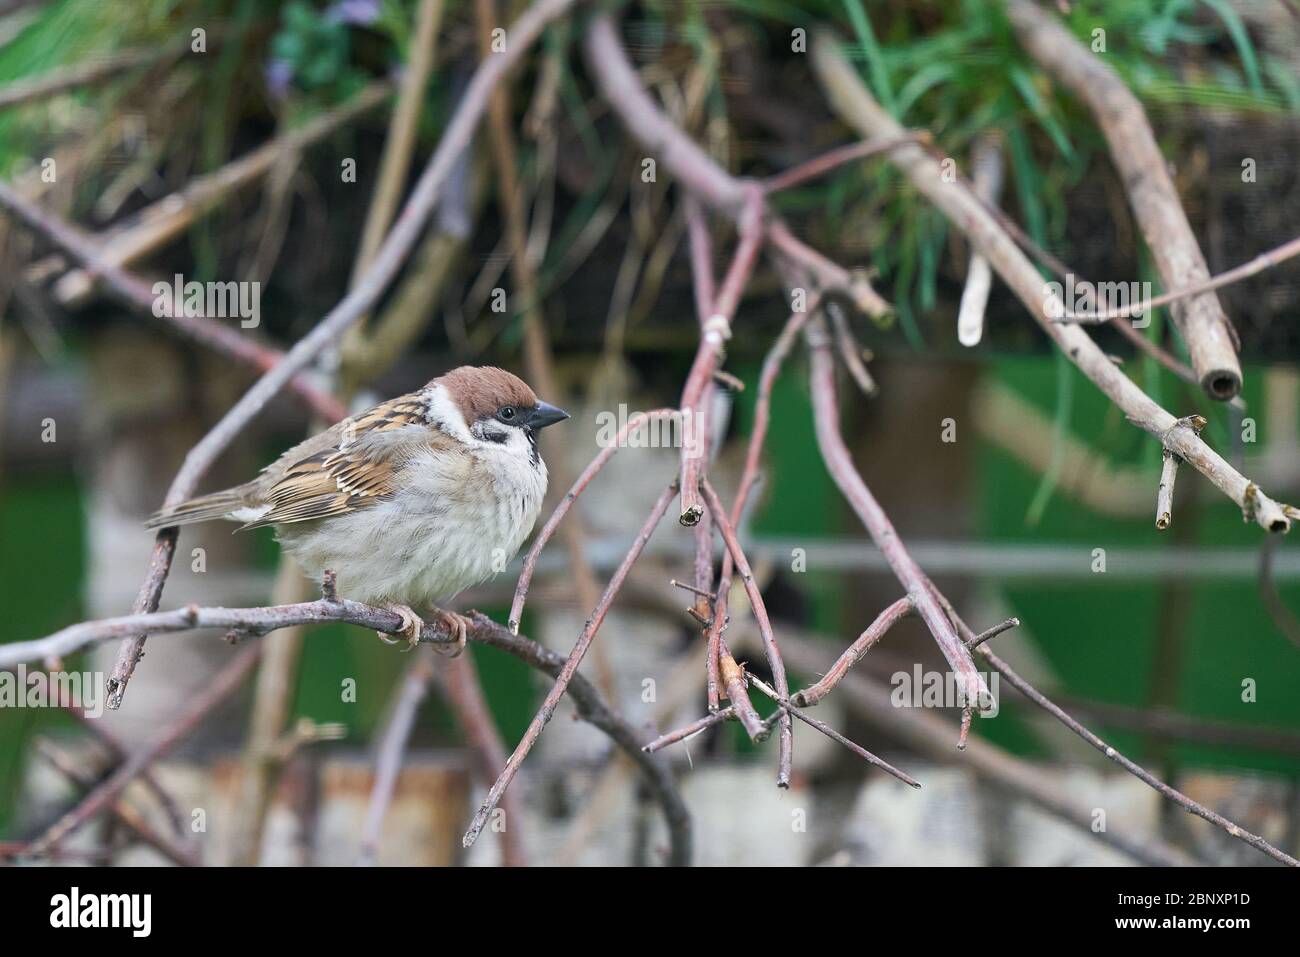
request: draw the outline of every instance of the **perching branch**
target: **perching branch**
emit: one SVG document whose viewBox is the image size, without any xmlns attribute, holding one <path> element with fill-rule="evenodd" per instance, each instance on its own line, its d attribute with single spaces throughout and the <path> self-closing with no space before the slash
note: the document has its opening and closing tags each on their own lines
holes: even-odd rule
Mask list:
<svg viewBox="0 0 1300 957">
<path fill-rule="evenodd" d="M 279 628 L 328 622 L 343 622 L 378 631 L 395 631 L 402 626 L 400 614 L 332 596 L 313 602 L 258 608 L 205 608 L 195 607 L 80 623 L 38 640 L 0 645 L 0 668 L 30 661 L 42 661 L 143 630 L 155 633 L 191 631 L 197 628 L 214 628 L 257 637 Z M 170 751 L 214 709 L 241 685 L 261 655 L 260 642 L 241 650 L 172 724 L 156 744 L 134 756 L 38 840 L 23 848 L 23 856 L 44 854 L 109 804 L 128 784 Z M 641 751 L 643 742 L 629 723 L 607 705 L 597 690 L 580 675 L 569 674 L 566 688 L 580 716 L 611 738 L 642 771 L 651 790 L 663 809 L 671 841 L 670 863 L 689 864 L 691 840 L 689 815 L 665 767 Z M 564 674 L 565 658 L 509 631 L 483 614 L 471 611 L 468 639 L 498 648 L 557 678 Z M 452 645 L 456 641 L 443 623 L 426 623 L 420 637 L 421 643 Z M 669 503 L 660 497 L 664 511 Z"/>
</svg>

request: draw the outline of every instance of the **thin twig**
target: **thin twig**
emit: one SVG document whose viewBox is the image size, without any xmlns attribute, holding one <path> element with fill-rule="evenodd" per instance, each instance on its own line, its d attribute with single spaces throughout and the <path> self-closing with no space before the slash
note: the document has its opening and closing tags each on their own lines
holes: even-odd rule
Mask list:
<svg viewBox="0 0 1300 957">
<path fill-rule="evenodd" d="M 853 666 L 900 620 L 915 611 L 912 600 L 906 596 L 889 605 L 872 623 L 840 656 L 819 681 L 792 696 L 791 701 L 797 706 L 806 707 L 815 705 L 834 689 Z"/>
<path fill-rule="evenodd" d="M 765 194 L 769 195 L 788 189 L 812 179 L 817 178 L 843 165 L 881 154 L 904 142 L 919 142 L 928 139 L 928 134 L 918 133 L 908 133 L 901 137 L 878 141 L 862 141 L 841 146 L 762 181 L 762 188 Z"/>
<path fill-rule="evenodd" d="M 788 698 L 789 690 L 786 672 L 761 593 L 732 524 L 710 482 L 704 478 L 700 487 L 714 524 L 722 538 L 740 576 L 754 617 L 762 637 L 765 656 L 773 677 L 777 691 L 783 700 Z M 779 759 L 777 785 L 783 788 L 789 787 L 792 770 L 792 728 L 788 715 L 779 720 Z"/>
<path fill-rule="evenodd" d="M 1232 837 L 1239 839 L 1279 862 L 1292 867 L 1300 867 L 1300 862 L 1272 845 L 1259 836 L 1242 828 L 1157 778 L 1119 752 L 1085 727 L 1035 689 L 986 646 L 979 651 L 989 663 L 1014 687 L 1035 704 L 1056 718 L 1108 758 L 1118 764 L 1152 788 L 1187 811 L 1206 820 Z"/>
<path fill-rule="evenodd" d="M 1155 837 L 1128 832 L 1122 825 L 1113 825 L 1097 832 L 1092 806 L 1044 774 L 1042 768 L 1018 758 L 985 740 L 972 738 L 967 749 L 959 754 L 951 745 L 951 727 L 947 721 L 926 709 L 896 707 L 892 701 L 892 688 L 858 671 L 847 674 L 840 686 L 840 700 L 861 717 L 915 751 L 940 761 L 959 762 L 957 766 L 971 771 L 997 789 L 1029 802 L 1075 827 L 1081 833 L 1110 846 L 1150 866 L 1182 866 L 1195 863 L 1186 853 Z M 822 666 L 827 641 L 781 622 L 783 638 L 792 665 L 802 671 L 813 672 Z"/>
<path fill-rule="evenodd" d="M 646 427 L 652 422 L 675 415 L 677 410 L 662 408 L 631 415 L 612 441 L 597 454 L 575 481 L 536 536 L 523 561 L 508 620 L 508 626 L 513 633 L 518 633 L 524 607 L 533 576 L 542 551 L 553 536 L 564 517 L 595 476 L 618 450 L 624 446 L 629 436 L 638 429 Z"/>
<path fill-rule="evenodd" d="M 375 758 L 372 789 L 367 807 L 357 863 L 361 866 L 372 866 L 376 864 L 385 818 L 394 793 L 403 762 L 404 752 L 420 706 L 427 694 L 429 683 L 433 675 L 434 652 L 432 647 L 427 646 L 417 649 L 400 684 L 380 738 Z"/>
<path fill-rule="evenodd" d="M 833 740 L 841 744 L 874 766 L 878 767 L 917 790 L 922 786 L 908 775 L 882 759 L 858 745 L 825 723 L 812 717 L 780 696 L 776 691 L 754 675 L 747 674 L 748 679 L 765 694 L 777 702 L 779 707 Z"/>
<path fill-rule="evenodd" d="M 673 744 L 683 741 L 701 732 L 714 725 L 733 718 L 737 716 L 733 706 L 727 706 L 673 731 L 664 734 L 643 746 L 642 750 L 648 753 L 653 753 Z"/>
<path fill-rule="evenodd" d="M 926 587 L 927 579 L 902 542 L 889 519 L 859 473 L 840 433 L 840 420 L 835 388 L 834 367 L 825 333 L 819 330 L 820 334 L 810 338 L 811 366 L 811 385 L 817 441 L 824 461 L 833 479 L 858 516 L 885 558 L 961 683 L 965 701 L 984 701 L 989 691 L 969 655 L 959 640 L 946 616 Z"/>
<path fill-rule="evenodd" d="M 1179 461 L 1177 455 L 1168 449 L 1164 449 L 1163 456 L 1161 475 L 1157 493 L 1156 516 L 1156 529 L 1165 530 L 1171 525 L 1172 517 L 1173 497 Z"/>
<path fill-rule="evenodd" d="M 1014 687 L 1035 704 L 1051 715 L 1103 754 L 1162 795 L 1191 813 L 1201 817 L 1230 835 L 1247 843 L 1281 863 L 1291 866 L 1300 866 L 1300 862 L 1274 847 L 1262 838 L 1242 828 L 1162 781 L 1123 755 L 1068 714 L 1021 677 L 986 645 L 980 645 L 977 652 Z M 944 604 L 949 615 L 968 645 L 974 642 L 977 637 L 956 611 L 930 584 L 933 592 Z"/>
<path fill-rule="evenodd" d="M 1014 617 L 1004 621 L 969 639 L 965 643 L 968 650 L 972 651 L 978 648 L 986 642 L 1010 629 L 1018 627 L 1021 623 L 1019 619 Z"/>
<path fill-rule="evenodd" d="M 503 742 L 486 699 L 473 657 L 467 653 L 446 660 L 435 674 L 435 679 L 441 688 L 474 756 L 478 772 L 484 783 L 490 785 L 506 764 L 507 756 Z M 500 837 L 502 867 L 523 867 L 529 865 L 523 838 L 523 810 L 515 792 L 508 791 L 502 797 L 501 804 L 505 817 L 504 826 L 496 830 Z"/>
<path fill-rule="evenodd" d="M 1119 308 L 1101 312 L 1085 313 L 1066 312 L 1055 320 L 1059 322 L 1089 324 L 1111 322 L 1144 315 L 1156 308 L 1227 286 L 1276 266 L 1300 255 L 1300 237 L 1296 237 L 1255 257 L 1249 261 L 1203 281 Z"/>
<path fill-rule="evenodd" d="M 477 812 L 463 838 L 463 844 L 466 848 L 473 844 L 547 723 L 553 715 L 624 581 L 671 502 L 678 496 L 675 481 L 661 493 L 622 562 L 610 580 L 569 655 L 559 676 Z"/>
</svg>

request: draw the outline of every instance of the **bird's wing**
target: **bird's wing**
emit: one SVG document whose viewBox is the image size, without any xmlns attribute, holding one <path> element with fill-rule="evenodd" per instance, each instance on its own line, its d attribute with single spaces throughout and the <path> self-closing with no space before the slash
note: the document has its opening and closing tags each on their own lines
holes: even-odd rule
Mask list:
<svg viewBox="0 0 1300 957">
<path fill-rule="evenodd" d="M 262 477 L 262 502 L 270 507 L 268 511 L 242 527 L 248 529 L 336 516 L 364 508 L 392 495 L 398 489 L 400 472 L 413 457 L 431 449 L 444 448 L 451 453 L 454 440 L 427 423 L 427 402 L 418 393 L 397 397 L 343 422 L 290 450 L 268 468 Z"/>
</svg>

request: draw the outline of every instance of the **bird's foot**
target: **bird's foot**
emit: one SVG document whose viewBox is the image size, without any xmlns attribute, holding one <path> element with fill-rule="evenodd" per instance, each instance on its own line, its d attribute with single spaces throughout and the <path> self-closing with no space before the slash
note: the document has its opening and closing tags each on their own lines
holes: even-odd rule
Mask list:
<svg viewBox="0 0 1300 957">
<path fill-rule="evenodd" d="M 438 653 L 451 657 L 458 657 L 466 647 L 468 627 L 472 624 L 468 618 L 457 613 L 434 608 L 435 620 L 446 626 L 449 632 L 455 639 L 454 643 L 449 644 L 435 643 L 433 647 Z"/>
<path fill-rule="evenodd" d="M 407 650 L 414 648 L 419 642 L 424 626 L 424 622 L 409 606 L 398 604 L 387 604 L 382 606 L 399 615 L 402 620 L 402 627 L 392 634 L 397 637 L 391 637 L 383 632 L 376 632 L 379 639 L 385 643 L 391 645 L 399 644 L 403 639 L 407 645 Z"/>
</svg>

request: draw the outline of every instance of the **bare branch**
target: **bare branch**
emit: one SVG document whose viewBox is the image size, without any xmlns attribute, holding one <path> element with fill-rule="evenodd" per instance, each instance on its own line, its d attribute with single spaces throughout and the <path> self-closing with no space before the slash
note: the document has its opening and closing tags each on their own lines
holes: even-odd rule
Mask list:
<svg viewBox="0 0 1300 957">
<path fill-rule="evenodd" d="M 843 165 L 881 154 L 904 142 L 920 142 L 929 138 L 927 133 L 909 133 L 900 138 L 878 141 L 851 143 L 834 149 L 822 155 L 769 178 L 762 183 L 763 192 L 769 195 L 796 186 L 825 174 Z"/>
<path fill-rule="evenodd" d="M 1198 284 L 1210 277 L 1206 262 L 1185 214 L 1142 104 L 1105 62 L 1077 41 L 1071 32 L 1030 0 L 1005 0 L 1007 14 L 1022 44 L 1042 67 L 1064 85 L 1088 107 L 1102 131 L 1142 232 L 1166 287 L 1175 290 Z M 1217 297 L 1206 291 L 1192 298 L 1175 300 L 1171 315 L 1190 353 L 1192 366 L 1206 394 L 1222 402 L 1239 394 L 1242 380 L 1235 344 L 1236 335 Z"/>
<path fill-rule="evenodd" d="M 920 789 L 921 785 L 911 777 L 887 762 L 858 745 L 825 723 L 812 717 L 793 705 L 787 700 L 778 695 L 776 691 L 752 674 L 747 674 L 748 679 L 765 694 L 777 702 L 781 708 L 828 737 L 844 746 L 871 764 L 881 769 L 915 789 Z"/>
<path fill-rule="evenodd" d="M 1296 237 L 1255 257 L 1247 262 L 1201 282 L 1123 307 L 1107 311 L 1081 314 L 1068 311 L 1056 321 L 1091 324 L 1126 319 L 1146 314 L 1156 308 L 1187 298 L 1227 286 L 1276 266 L 1300 255 L 1300 237 Z"/>
<path fill-rule="evenodd" d="M 631 134 L 653 153 L 682 186 L 704 204 L 738 221 L 746 206 L 752 182 L 732 177 L 682 130 L 670 120 L 644 90 L 620 42 L 612 16 L 606 13 L 597 15 L 585 35 L 584 46 L 588 65 L 598 82 L 602 94 L 619 115 Z M 794 237 L 778 219 L 767 219 L 766 236 L 774 248 L 815 278 L 823 289 L 841 289 L 872 316 L 886 315 L 891 309 L 864 279 L 851 277 L 848 272 Z"/>
<path fill-rule="evenodd" d="M 795 705 L 805 707 L 815 705 L 834 689 L 853 666 L 880 640 L 887 634 L 894 624 L 914 611 L 913 600 L 905 596 L 887 607 L 858 638 L 845 651 L 815 684 L 796 693 L 791 699 Z"/>
<path fill-rule="evenodd" d="M 822 456 L 833 479 L 881 551 L 947 660 L 960 680 L 966 701 L 975 702 L 987 699 L 988 691 L 970 656 L 957 637 L 952 626 L 926 586 L 927 579 L 906 549 L 889 519 L 858 472 L 840 433 L 839 411 L 836 399 L 834 368 L 824 330 L 810 330 L 819 333 L 809 338 L 811 357 L 811 384 L 817 440 Z"/>
<path fill-rule="evenodd" d="M 0 206 L 38 236 L 61 249 L 83 264 L 102 281 L 117 300 L 134 311 L 153 318 L 156 299 L 149 284 L 117 265 L 103 258 L 95 244 L 75 227 L 27 199 L 11 185 L 0 181 Z M 187 338 L 238 360 L 263 373 L 274 367 L 283 356 L 281 352 L 223 323 L 185 315 L 183 309 L 173 309 L 161 319 Z M 321 391 L 301 373 L 290 380 L 289 386 L 319 416 L 334 422 L 345 415 L 344 407 L 333 397 Z"/>
<path fill-rule="evenodd" d="M 0 645 L 0 666 L 49 658 L 142 629 L 155 633 L 189 631 L 198 628 L 234 629 L 246 635 L 261 635 L 277 628 L 334 621 L 356 624 L 371 630 L 396 630 L 402 626 L 400 614 L 342 599 L 324 599 L 314 602 L 267 608 L 190 608 L 81 623 L 37 641 Z M 218 705 L 239 687 L 261 657 L 261 646 L 258 642 L 242 650 L 206 687 L 156 744 L 129 759 L 116 773 L 38 840 L 22 848 L 22 856 L 48 854 L 58 842 L 107 806 L 130 782 L 171 750 Z M 640 767 L 664 812 L 672 845 L 670 862 L 678 865 L 690 862 L 690 818 L 666 768 L 640 751 L 642 743 L 628 722 L 607 706 L 596 689 L 580 675 L 570 675 L 568 690 L 581 717 L 605 733 Z M 565 658 L 515 634 L 478 612 L 471 612 L 468 639 L 496 647 L 557 678 L 565 670 Z M 445 624 L 427 622 L 420 638 L 422 643 L 455 644 Z"/>
<path fill-rule="evenodd" d="M 970 256 L 966 281 L 961 298 L 957 321 L 958 339 L 962 346 L 973 347 L 979 343 L 983 334 L 986 305 L 991 287 L 992 274 L 988 260 L 977 251 Z M 974 192 L 987 205 L 996 206 L 1001 192 L 1003 173 L 1002 150 L 997 138 L 992 135 L 986 135 L 977 140 L 972 157 Z"/>
<path fill-rule="evenodd" d="M 1178 458 L 1172 451 L 1165 449 L 1163 453 L 1163 460 L 1160 481 L 1158 487 L 1156 511 L 1156 529 L 1165 530 L 1170 526 L 1172 519 L 1173 496 L 1179 462 Z"/>
<path fill-rule="evenodd" d="M 642 750 L 648 753 L 653 753 L 673 744 L 683 741 L 721 722 L 737 717 L 736 709 L 732 706 L 727 706 L 671 732 L 666 733 L 643 746 Z"/>
<path fill-rule="evenodd" d="M 91 57 L 66 67 L 56 69 L 42 75 L 17 81 L 0 89 L 0 110 L 30 103 L 87 86 L 91 86 L 122 73 L 140 67 L 153 65 L 181 56 L 190 50 L 191 42 L 188 37 L 182 41 L 166 46 L 131 49 Z"/>
<path fill-rule="evenodd" d="M 1109 845 L 1150 866 L 1186 866 L 1196 862 L 1184 852 L 1157 838 L 1131 832 L 1118 825 L 1096 832 L 1091 806 L 1045 776 L 1041 769 L 982 739 L 971 739 L 967 749 L 960 753 L 951 746 L 951 725 L 940 716 L 923 709 L 894 707 L 890 687 L 859 672 L 850 672 L 841 683 L 841 701 L 860 716 L 919 753 L 941 761 L 957 763 L 991 785 L 1040 808 L 1075 827 L 1080 832 Z M 810 673 L 823 666 L 826 643 L 782 622 L 781 627 L 786 650 L 793 667 Z"/>
<path fill-rule="evenodd" d="M 778 692 L 782 700 L 788 699 L 789 691 L 786 672 L 761 593 L 735 531 L 717 495 L 708 480 L 704 479 L 700 485 L 713 522 L 720 534 L 740 576 L 762 639 L 764 652 Z M 783 714 L 779 721 L 779 762 L 777 783 L 779 787 L 789 787 L 792 765 L 792 729 L 789 714 Z"/>
<path fill-rule="evenodd" d="M 1262 838 L 1242 828 L 1162 781 L 1123 755 L 1068 714 L 1022 678 L 986 645 L 980 644 L 978 648 L 979 654 L 1021 693 L 1103 754 L 1162 795 L 1191 813 L 1203 818 L 1233 837 L 1241 840 L 1283 864 L 1300 867 L 1300 862 L 1274 847 Z M 936 591 L 969 647 L 975 645 L 978 638 L 949 604 Z"/>
<path fill-rule="evenodd" d="M 569 655 L 556 681 L 480 807 L 463 838 L 464 847 L 470 847 L 480 834 L 491 814 L 554 713 L 632 566 L 638 558 L 669 505 L 678 495 L 675 481 L 661 493 L 622 562 L 610 580 Z"/>
<path fill-rule="evenodd" d="M 564 517 L 595 476 L 626 442 L 629 435 L 653 421 L 674 415 L 677 410 L 662 408 L 632 415 L 615 437 L 613 441 L 599 452 L 574 482 L 570 489 L 557 505 L 549 518 L 537 535 L 524 560 L 508 619 L 508 625 L 511 631 L 517 634 L 527 596 L 540 554 L 554 534 Z"/>
<path fill-rule="evenodd" d="M 939 164 L 918 146 L 906 144 L 891 151 L 891 159 L 989 261 L 1046 332 L 1066 354 L 1134 423 L 1159 439 L 1210 480 L 1241 507 L 1246 518 L 1271 531 L 1287 531 L 1291 525 L 1287 510 L 1239 472 L 1188 429 L 1170 431 L 1177 421 L 1117 368 L 1081 327 L 1053 322 L 1051 317 L 1065 312 L 1059 298 L 1045 289 L 1041 276 L 1004 230 L 962 182 L 945 182 Z M 874 100 L 828 36 L 819 35 L 814 42 L 814 67 L 834 107 L 845 120 L 868 138 L 897 135 L 902 129 Z"/>
</svg>

